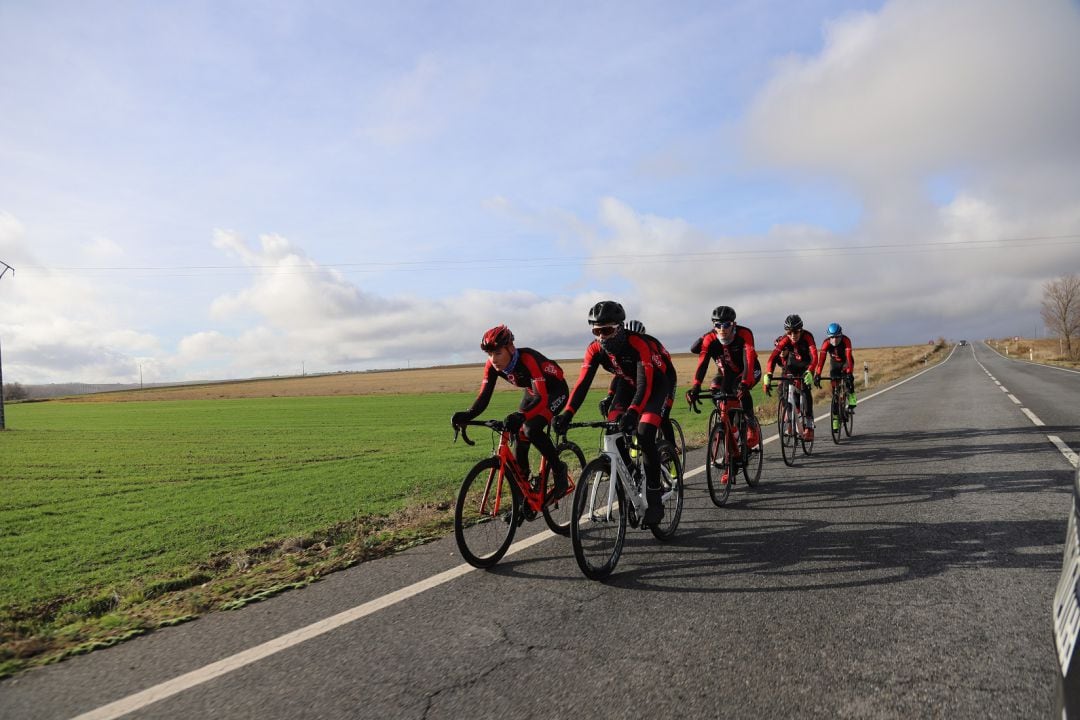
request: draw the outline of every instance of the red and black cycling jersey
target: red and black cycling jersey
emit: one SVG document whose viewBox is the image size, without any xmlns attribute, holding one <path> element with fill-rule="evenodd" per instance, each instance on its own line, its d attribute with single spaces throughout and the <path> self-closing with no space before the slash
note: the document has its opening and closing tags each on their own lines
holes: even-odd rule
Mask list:
<svg viewBox="0 0 1080 720">
<path fill-rule="evenodd" d="M 660 341 L 654 337 L 646 333 L 637 333 L 651 344 L 658 347 L 668 366 L 666 374 L 669 382 L 669 392 L 674 393 L 677 383 L 677 376 L 674 364 L 669 353 Z M 619 375 L 614 375 L 611 380 L 608 390 L 608 397 L 616 395 L 621 379 Z"/>
<path fill-rule="evenodd" d="M 539 415 L 551 418 L 551 407 L 560 405 L 556 401 L 566 398 L 568 389 L 563 371 L 559 365 L 534 349 L 523 347 L 515 349 L 515 354 L 505 371 L 496 370 L 489 357 L 484 370 L 484 375 L 477 397 L 467 412 L 474 418 L 487 408 L 497 380 L 500 376 L 515 386 L 525 388 L 525 395 L 519 408 L 527 420 Z"/>
<path fill-rule="evenodd" d="M 754 345 L 754 337 L 751 329 L 741 326 L 736 326 L 735 334 L 731 343 L 724 345 L 714 331 L 707 332 L 700 340 L 699 360 L 694 375 L 693 385 L 696 389 L 702 384 L 710 358 L 715 362 L 718 373 L 726 378 L 736 376 L 741 383 L 751 387 L 756 383 L 755 368 L 758 364 L 757 352 Z"/>
<path fill-rule="evenodd" d="M 793 341 L 790 336 L 785 335 L 775 346 L 766 364 L 766 373 L 771 374 L 780 354 L 786 350 L 791 350 L 785 363 L 785 371 L 795 375 L 800 374 L 817 366 L 818 362 L 817 348 L 813 335 L 808 330 L 803 330 L 798 340 Z"/>
<path fill-rule="evenodd" d="M 581 405 L 598 368 L 602 367 L 635 388 L 635 392 L 629 408 L 640 414 L 647 400 L 651 398 L 656 382 L 656 376 L 674 374 L 674 367 L 667 349 L 653 336 L 625 331 L 625 339 L 614 352 L 606 351 L 599 340 L 592 341 L 586 349 L 580 374 L 565 410 L 573 414 Z M 666 396 L 668 383 L 662 382 Z"/>
<path fill-rule="evenodd" d="M 851 342 L 847 335 L 840 334 L 840 341 L 834 346 L 827 337 L 820 347 L 815 373 L 820 375 L 827 357 L 831 359 L 834 366 L 843 365 L 843 373 L 852 375 L 854 368 L 854 362 Z"/>
</svg>

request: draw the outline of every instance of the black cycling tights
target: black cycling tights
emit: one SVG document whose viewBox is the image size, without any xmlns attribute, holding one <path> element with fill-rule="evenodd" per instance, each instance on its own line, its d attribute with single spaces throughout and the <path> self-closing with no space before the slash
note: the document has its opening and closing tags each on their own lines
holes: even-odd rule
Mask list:
<svg viewBox="0 0 1080 720">
<path fill-rule="evenodd" d="M 531 445 L 535 445 L 538 451 L 552 464 L 558 459 L 557 451 L 546 429 L 549 421 L 540 415 L 527 421 L 523 427 L 527 440 L 523 441 L 519 438 L 515 454 L 519 467 L 526 473 L 529 469 L 529 462 L 528 455 Z"/>
<path fill-rule="evenodd" d="M 657 489 L 661 487 L 659 478 L 660 466 L 660 459 L 657 444 L 657 427 L 647 423 L 639 423 L 637 427 L 637 435 L 640 449 L 642 453 L 647 488 Z"/>
</svg>

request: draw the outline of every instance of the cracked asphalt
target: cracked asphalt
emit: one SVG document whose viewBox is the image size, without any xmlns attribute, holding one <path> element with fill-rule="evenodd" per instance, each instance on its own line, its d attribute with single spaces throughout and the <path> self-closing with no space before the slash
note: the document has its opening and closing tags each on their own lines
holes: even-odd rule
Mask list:
<svg viewBox="0 0 1080 720">
<path fill-rule="evenodd" d="M 1001 358 L 982 343 L 960 347 L 945 363 L 878 396 L 864 397 L 857 410 L 854 437 L 837 446 L 820 430 L 814 453 L 787 469 L 774 442 L 767 445 L 761 484 L 755 491 L 737 484 L 727 508 L 711 505 L 702 473 L 688 478 L 686 507 L 676 540 L 661 546 L 648 532 L 630 530 L 621 563 L 608 583 L 588 582 L 577 569 L 568 539 L 549 538 L 505 559 L 492 571 L 472 571 L 348 624 L 126 713 L 131 718 L 504 718 L 593 717 L 1016 718 L 1049 715 L 1055 666 L 1050 615 L 1071 498 L 1072 467 L 1046 435 L 1080 450 L 1080 375 Z M 452 537 L 339 573 L 311 586 L 233 612 L 221 612 L 117 646 L 0 682 L 0 717 L 32 719 L 76 717 L 461 564 Z M 539 521 L 523 527 L 518 539 L 543 529 Z M 1046 424 L 1037 427 L 1020 408 L 1026 408 Z M 698 452 L 687 465 L 692 470 L 702 463 Z"/>
</svg>

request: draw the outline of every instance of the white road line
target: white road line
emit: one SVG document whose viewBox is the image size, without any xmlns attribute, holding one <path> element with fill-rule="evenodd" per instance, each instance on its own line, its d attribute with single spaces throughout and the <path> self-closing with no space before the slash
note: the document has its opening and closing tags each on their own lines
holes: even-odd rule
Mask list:
<svg viewBox="0 0 1080 720">
<path fill-rule="evenodd" d="M 1045 426 L 1045 423 L 1040 419 L 1029 409 L 1025 407 L 1021 407 L 1021 411 L 1031 420 L 1034 425 L 1039 426 Z"/>
<path fill-rule="evenodd" d="M 1080 457 L 1074 452 L 1057 436 L 1048 436 L 1048 438 L 1059 450 L 1070 463 L 1076 468 L 1080 462 Z"/>
<path fill-rule="evenodd" d="M 73 720 L 112 720 L 199 685 L 362 618 L 462 576 L 476 569 L 466 563 L 439 574 L 291 632 L 251 648 L 78 716 Z M 555 536 L 550 530 L 545 530 L 512 545 L 506 555 L 511 555 Z"/>
<path fill-rule="evenodd" d="M 1080 371 L 1049 364 L 1033 362 L 1029 360 L 1025 360 L 1021 358 L 1016 358 L 1003 354 L 995 348 L 986 343 L 983 344 L 1004 359 L 1016 362 L 1020 362 L 1032 365 L 1058 370 L 1069 373 L 1076 374 L 1080 374 Z"/>
<path fill-rule="evenodd" d="M 436 575 L 256 646 L 77 716 L 71 720 L 113 720 L 265 658 L 432 589 L 475 570 L 471 565 L 463 564 Z M 512 545 L 506 554 L 508 556 L 556 536 L 548 529 Z M 865 401 L 892 390 L 944 364 L 951 357 L 951 353 L 945 360 L 908 378 L 863 398 Z M 684 478 L 701 474 L 706 469 L 704 465 L 684 473 Z M 774 435 L 762 441 L 763 446 L 775 440 L 778 436 Z M 829 417 L 827 413 L 815 419 L 819 420 Z"/>
<path fill-rule="evenodd" d="M 1078 463 L 1078 456 L 1058 436 L 1050 435 L 1046 435 L 1047 439 L 1058 449 L 1070 464 L 1076 467 Z M 1044 427 L 1045 423 L 1029 409 L 1023 406 L 1021 402 L 1012 394 L 1007 395 L 1015 404 L 1020 405 L 1021 410 L 1036 427 Z M 1055 367 L 1053 366 L 1043 366 L 1046 367 Z"/>
</svg>

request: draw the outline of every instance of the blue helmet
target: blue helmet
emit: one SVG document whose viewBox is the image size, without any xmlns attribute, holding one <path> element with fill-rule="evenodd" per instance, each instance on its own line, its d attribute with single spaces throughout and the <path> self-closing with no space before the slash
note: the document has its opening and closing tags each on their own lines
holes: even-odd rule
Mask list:
<svg viewBox="0 0 1080 720">
<path fill-rule="evenodd" d="M 839 337 L 842 333 L 842 329 L 840 324 L 833 322 L 828 325 L 826 333 L 828 337 Z"/>
</svg>

